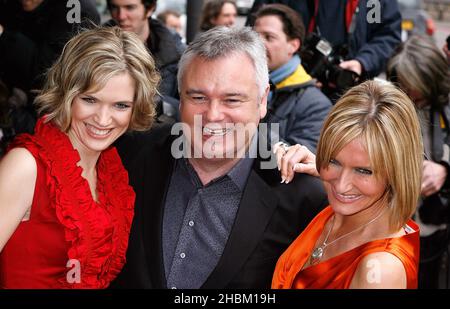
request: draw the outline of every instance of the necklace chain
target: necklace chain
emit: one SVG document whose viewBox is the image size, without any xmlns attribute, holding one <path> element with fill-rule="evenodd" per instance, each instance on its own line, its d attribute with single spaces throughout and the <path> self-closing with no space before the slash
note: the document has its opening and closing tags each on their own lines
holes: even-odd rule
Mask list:
<svg viewBox="0 0 450 309">
<path fill-rule="evenodd" d="M 335 220 L 335 215 L 333 215 L 332 222 L 325 238 L 321 245 L 314 249 L 311 255 L 310 260 L 310 264 L 313 265 L 318 263 L 321 259 L 323 255 L 324 251 L 326 247 L 351 234 L 367 226 L 375 221 L 379 218 L 381 217 L 385 210 L 383 210 L 377 216 L 366 223 L 343 235 L 335 239 L 329 243 L 327 243 L 329 237 L 334 226 Z"/>
</svg>

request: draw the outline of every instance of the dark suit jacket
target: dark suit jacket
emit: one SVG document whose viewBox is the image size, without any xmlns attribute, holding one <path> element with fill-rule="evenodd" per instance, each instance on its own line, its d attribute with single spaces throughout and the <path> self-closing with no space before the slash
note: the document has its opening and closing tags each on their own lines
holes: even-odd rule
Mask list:
<svg viewBox="0 0 450 309">
<path fill-rule="evenodd" d="M 260 159 L 255 159 L 254 165 L 247 181 L 232 230 L 219 262 L 201 288 L 270 288 L 272 276 L 278 258 L 321 209 L 327 205 L 326 195 L 319 179 L 306 175 L 297 175 L 291 184 L 280 184 L 280 175 L 277 169 L 265 170 L 260 169 Z M 150 133 L 137 133 L 123 136 L 116 145 L 129 173 L 130 181 L 136 192 L 135 215 L 131 232 L 125 267 L 112 287 L 131 288 L 167 288 L 163 263 L 162 236 L 163 209 L 171 175 L 175 161 L 170 152 L 173 136 L 170 136 L 170 127 L 154 127 Z"/>
</svg>

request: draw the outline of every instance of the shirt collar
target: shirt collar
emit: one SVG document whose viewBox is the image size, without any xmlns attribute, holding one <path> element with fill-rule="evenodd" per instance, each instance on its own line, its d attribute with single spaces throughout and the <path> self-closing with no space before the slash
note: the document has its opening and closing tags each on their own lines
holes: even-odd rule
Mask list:
<svg viewBox="0 0 450 309">
<path fill-rule="evenodd" d="M 251 140 L 249 149 L 246 153 L 245 157 L 239 160 L 226 174 L 219 177 L 213 180 L 206 185 L 208 186 L 213 184 L 227 176 L 231 179 L 236 186 L 242 191 L 244 190 L 247 180 L 253 165 L 254 159 L 254 154 L 256 153 L 258 141 L 258 132 L 257 130 Z M 188 158 L 181 158 L 179 163 L 181 163 L 183 168 L 186 170 L 197 187 L 202 187 L 202 184 L 195 170 L 189 162 Z"/>
</svg>

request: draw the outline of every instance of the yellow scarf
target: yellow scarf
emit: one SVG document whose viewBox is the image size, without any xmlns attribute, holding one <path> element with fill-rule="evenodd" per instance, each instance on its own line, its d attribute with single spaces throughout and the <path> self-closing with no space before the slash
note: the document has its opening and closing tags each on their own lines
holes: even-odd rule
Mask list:
<svg viewBox="0 0 450 309">
<path fill-rule="evenodd" d="M 278 89 L 294 85 L 302 84 L 311 80 L 312 78 L 304 69 L 302 65 L 299 65 L 295 71 L 294 72 L 294 73 L 289 76 L 281 82 L 277 84 L 276 85 L 277 90 Z"/>
</svg>

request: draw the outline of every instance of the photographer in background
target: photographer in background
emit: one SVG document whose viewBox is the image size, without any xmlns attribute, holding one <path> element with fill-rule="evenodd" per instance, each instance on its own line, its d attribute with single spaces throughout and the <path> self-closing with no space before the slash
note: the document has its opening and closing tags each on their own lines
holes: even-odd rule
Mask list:
<svg viewBox="0 0 450 309">
<path fill-rule="evenodd" d="M 285 3 L 301 14 L 305 23 L 308 27 L 307 33 L 316 32 L 321 38 L 330 42 L 334 50 L 348 50 L 347 54 L 339 64 L 340 67 L 354 72 L 362 77 L 359 81 L 375 77 L 383 71 L 387 61 L 395 47 L 401 42 L 401 18 L 397 0 L 379 0 L 371 3 L 367 0 L 349 0 L 345 1 L 327 0 L 311 0 L 297 1 L 285 0 L 281 1 L 271 0 L 255 0 L 247 22 L 251 24 L 252 16 L 263 4 L 272 3 Z"/>
<path fill-rule="evenodd" d="M 301 64 L 301 60 L 298 52 L 303 42 L 305 30 L 300 16 L 293 10 L 285 5 L 273 4 L 262 7 L 256 14 L 254 30 L 260 34 L 266 48 L 271 86 L 271 90 L 268 100 L 268 112 L 263 122 L 279 124 L 279 139 L 290 144 L 302 144 L 315 151 L 322 125 L 332 105 L 328 98 L 316 86 L 316 82 L 306 72 Z M 274 136 L 270 136 L 272 145 L 275 141 Z"/>
</svg>

